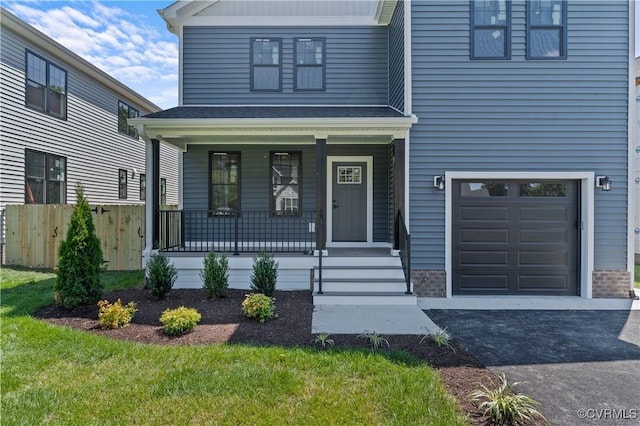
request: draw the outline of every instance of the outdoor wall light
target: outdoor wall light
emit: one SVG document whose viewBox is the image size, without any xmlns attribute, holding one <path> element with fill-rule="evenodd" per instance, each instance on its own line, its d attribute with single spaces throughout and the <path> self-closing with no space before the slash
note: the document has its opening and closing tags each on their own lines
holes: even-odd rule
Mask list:
<svg viewBox="0 0 640 426">
<path fill-rule="evenodd" d="M 445 188 L 445 180 L 444 176 L 434 176 L 433 181 L 433 185 L 436 189 L 440 190 L 444 190 Z"/>
<path fill-rule="evenodd" d="M 604 191 L 610 191 L 611 189 L 611 183 L 612 183 L 609 177 L 607 176 L 597 176 L 595 180 L 595 184 L 596 188 L 601 188 L 603 192 Z"/>
</svg>

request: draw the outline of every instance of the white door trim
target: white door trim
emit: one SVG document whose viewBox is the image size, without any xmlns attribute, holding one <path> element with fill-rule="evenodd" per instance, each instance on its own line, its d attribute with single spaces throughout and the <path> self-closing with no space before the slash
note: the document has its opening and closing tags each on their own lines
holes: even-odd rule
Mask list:
<svg viewBox="0 0 640 426">
<path fill-rule="evenodd" d="M 452 181 L 460 179 L 508 179 L 519 180 L 523 179 L 558 180 L 577 180 L 581 182 L 580 189 L 580 210 L 581 216 L 580 245 L 580 294 L 582 298 L 592 298 L 592 279 L 594 260 L 594 172 L 588 172 L 463 172 L 457 171 L 455 172 L 445 172 L 445 259 L 446 281 L 446 297 L 452 297 L 452 187 Z"/>
<path fill-rule="evenodd" d="M 327 219 L 326 228 L 327 237 L 326 241 L 328 247 L 370 247 L 374 245 L 373 242 L 373 156 L 327 156 L 327 198 L 326 202 L 327 210 L 326 215 Z M 333 242 L 332 229 L 332 218 L 333 162 L 365 162 L 367 165 L 367 211 L 366 215 L 367 221 L 367 237 L 366 242 Z"/>
</svg>

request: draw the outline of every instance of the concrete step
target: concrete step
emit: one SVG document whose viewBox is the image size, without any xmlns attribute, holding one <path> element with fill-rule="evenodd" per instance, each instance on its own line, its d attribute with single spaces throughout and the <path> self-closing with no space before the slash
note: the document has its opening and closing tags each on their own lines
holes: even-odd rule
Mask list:
<svg viewBox="0 0 640 426">
<path fill-rule="evenodd" d="M 339 267 L 343 266 L 350 267 L 377 267 L 375 266 L 383 267 L 390 266 L 394 267 L 401 266 L 401 261 L 399 257 L 391 256 L 381 256 L 359 257 L 335 257 L 327 256 L 329 257 L 322 257 L 323 267 Z"/>
<path fill-rule="evenodd" d="M 394 280 L 399 279 L 404 280 L 404 273 L 401 266 L 344 266 L 323 266 L 322 271 L 323 280 L 336 279 L 359 279 L 363 280 L 374 279 L 387 279 Z M 314 277 L 319 278 L 319 269 L 316 265 L 314 268 Z"/>
<path fill-rule="evenodd" d="M 313 298 L 314 305 L 375 305 L 380 306 L 384 305 L 399 306 L 417 306 L 417 296 L 414 294 L 407 294 L 400 292 L 325 292 L 321 294 L 314 293 Z"/>
<path fill-rule="evenodd" d="M 378 279 L 374 278 L 365 279 L 355 278 L 325 278 L 323 274 L 322 286 L 324 292 L 402 292 L 406 291 L 406 282 L 403 276 L 395 279 L 383 278 Z M 314 291 L 318 291 L 319 285 L 319 281 L 317 277 L 314 281 Z"/>
</svg>

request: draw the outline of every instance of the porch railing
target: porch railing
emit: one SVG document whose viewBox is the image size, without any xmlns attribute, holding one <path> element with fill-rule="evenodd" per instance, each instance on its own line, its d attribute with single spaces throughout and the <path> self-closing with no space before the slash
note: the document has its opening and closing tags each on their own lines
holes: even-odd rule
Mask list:
<svg viewBox="0 0 640 426">
<path fill-rule="evenodd" d="M 160 233 L 159 238 L 161 250 L 173 252 L 204 252 L 211 251 L 231 253 L 235 255 L 242 253 L 271 252 L 290 252 L 313 253 L 316 240 L 315 228 L 316 214 L 315 210 L 303 210 L 297 214 L 277 215 L 265 210 L 245 210 L 222 214 L 208 210 L 160 210 Z"/>
<path fill-rule="evenodd" d="M 406 294 L 411 294 L 411 237 L 406 227 L 406 225 L 400 210 L 397 214 L 398 218 L 397 222 L 398 226 L 398 235 L 400 256 L 406 282 Z"/>
</svg>

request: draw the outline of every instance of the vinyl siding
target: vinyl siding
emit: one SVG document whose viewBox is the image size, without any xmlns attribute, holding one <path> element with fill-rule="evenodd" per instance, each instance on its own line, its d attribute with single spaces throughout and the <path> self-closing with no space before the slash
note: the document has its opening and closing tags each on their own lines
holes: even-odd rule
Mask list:
<svg viewBox="0 0 640 426">
<path fill-rule="evenodd" d="M 404 111 L 404 2 L 400 0 L 397 4 L 389 26 L 389 105 L 401 111 Z"/>
<path fill-rule="evenodd" d="M 241 210 L 268 210 L 270 190 L 269 171 L 269 152 L 302 151 L 302 169 L 301 210 L 314 210 L 316 197 L 315 166 L 315 145 L 191 145 L 184 155 L 184 209 L 207 210 L 209 197 L 207 184 L 208 180 L 209 152 L 240 152 L 241 198 Z M 357 146 L 327 145 L 327 156 L 353 156 L 372 155 L 374 159 L 373 169 L 374 213 L 373 222 L 374 242 L 386 242 L 388 238 L 388 149 L 387 145 Z"/>
<path fill-rule="evenodd" d="M 183 105 L 284 105 L 388 105 L 388 63 L 387 59 L 388 41 L 387 27 L 345 27 L 185 27 L 183 31 Z M 326 90 L 322 92 L 294 92 L 293 76 L 294 42 L 295 37 L 324 37 L 326 41 Z M 282 92 L 250 92 L 250 41 L 252 37 L 282 37 Z"/>
<path fill-rule="evenodd" d="M 46 52 L 28 44 L 12 31 L 2 28 L 0 40 L 0 82 L 2 89 L 0 96 L 1 149 L 0 158 L 0 206 L 24 203 L 25 179 L 25 148 L 67 157 L 67 203 L 75 203 L 75 182 L 81 182 L 85 189 L 85 194 L 91 203 L 141 203 L 139 195 L 140 173 L 145 173 L 145 142 L 118 133 L 118 95 L 91 77 L 76 70 L 73 65 L 59 60 L 53 52 Z M 25 107 L 25 48 L 67 71 L 67 120 L 62 120 Z M 178 192 L 177 184 L 178 158 L 176 149 L 163 146 L 161 150 L 161 177 L 167 178 L 167 203 L 177 204 Z M 128 196 L 126 200 L 118 198 L 118 169 L 128 169 Z M 150 112 L 143 110 L 140 106 L 124 100 L 143 114 Z M 139 172 L 131 179 L 131 171 L 135 168 Z"/>
<path fill-rule="evenodd" d="M 441 175 L 446 171 L 517 171 L 592 171 L 597 175 L 608 175 L 613 181 L 613 190 L 609 192 L 595 191 L 595 269 L 625 269 L 626 252 L 628 44 L 628 5 L 626 1 L 568 1 L 568 60 L 525 60 L 526 22 L 524 0 L 512 1 L 512 60 L 469 60 L 469 2 L 465 0 L 452 1 L 412 1 L 413 111 L 421 121 L 411 129 L 410 175 L 411 183 L 410 192 L 412 247 L 412 266 L 416 269 L 444 269 L 444 192 L 435 190 L 430 183 L 434 175 Z"/>
</svg>

